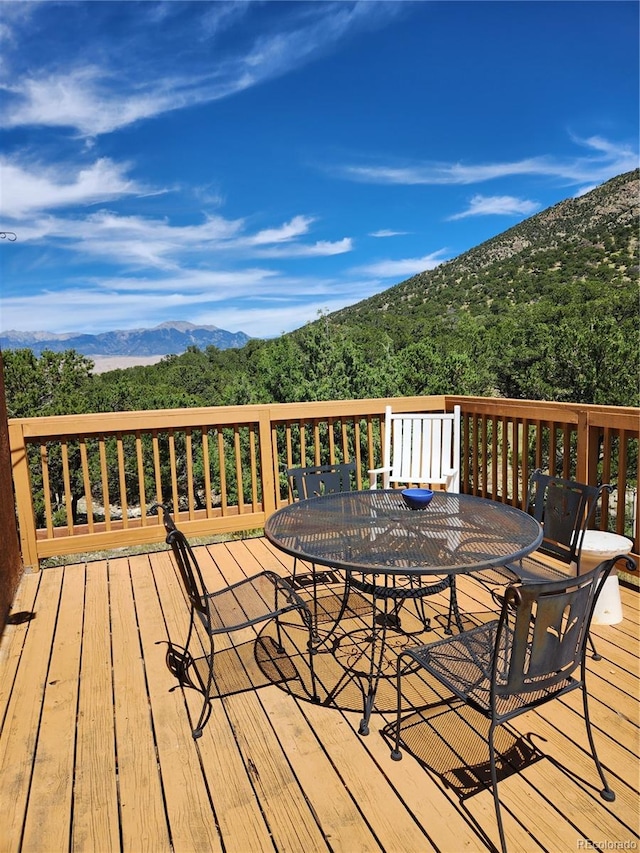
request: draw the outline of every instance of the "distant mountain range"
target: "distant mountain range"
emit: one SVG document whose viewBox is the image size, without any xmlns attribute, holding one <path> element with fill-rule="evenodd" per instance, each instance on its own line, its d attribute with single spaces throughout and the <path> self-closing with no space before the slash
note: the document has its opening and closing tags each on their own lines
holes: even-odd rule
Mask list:
<svg viewBox="0 0 640 853">
<path fill-rule="evenodd" d="M 0 333 L 0 344 L 3 349 L 31 349 L 37 357 L 45 350 L 57 352 L 73 349 L 85 356 L 117 356 L 138 357 L 159 356 L 184 353 L 191 345 L 203 349 L 211 345 L 219 349 L 240 348 L 250 340 L 249 336 L 242 332 L 233 333 L 213 326 L 199 326 L 186 322 L 166 322 L 152 328 L 114 331 L 94 335 L 56 334 L 45 332 L 21 332 L 12 330 Z"/>
</svg>

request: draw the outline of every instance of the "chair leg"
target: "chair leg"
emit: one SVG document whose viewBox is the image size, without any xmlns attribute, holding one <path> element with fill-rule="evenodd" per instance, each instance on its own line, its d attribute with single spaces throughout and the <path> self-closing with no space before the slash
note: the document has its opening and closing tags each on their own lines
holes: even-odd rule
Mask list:
<svg viewBox="0 0 640 853">
<path fill-rule="evenodd" d="M 431 630 L 431 619 L 426 615 L 424 599 L 423 596 L 415 599 L 416 608 L 418 617 L 421 621 L 424 626 L 425 626 L 425 630 Z M 420 583 L 420 580 L 417 581 Z"/>
<path fill-rule="evenodd" d="M 318 626 L 318 609 L 317 586 L 317 575 L 315 562 L 312 565 L 312 592 L 313 590 L 312 599 L 313 610 L 312 617 L 312 629 L 311 633 L 313 642 L 317 643 L 319 639 Z"/>
<path fill-rule="evenodd" d="M 277 643 L 276 648 L 279 653 L 283 653 L 284 649 L 282 641 L 282 636 L 280 619 L 278 615 L 275 620 L 276 628 L 276 633 Z"/>
<path fill-rule="evenodd" d="M 461 634 L 464 630 L 457 601 L 457 591 L 455 575 L 449 575 L 449 588 L 450 592 L 448 618 L 446 627 L 444 633 L 449 635 L 452 634 L 451 626 L 452 618 L 454 618 L 458 629 Z"/>
<path fill-rule="evenodd" d="M 308 608 L 304 607 L 299 610 L 301 618 L 308 631 L 307 651 L 309 660 L 309 665 L 311 681 L 311 701 L 319 704 L 320 700 L 317 690 L 317 683 L 314 666 L 314 657 L 316 650 L 314 641 L 315 629 L 315 620 Z"/>
<path fill-rule="evenodd" d="M 196 668 L 203 696 L 203 705 L 196 726 L 192 728 L 192 736 L 195 740 L 201 737 L 203 729 L 207 722 L 211 714 L 211 708 L 210 697 L 213 684 L 214 646 L 213 636 L 207 631 L 209 639 L 208 670 L 206 683 L 204 683 Z M 191 607 L 190 623 L 185 646 L 185 651 L 190 658 L 188 650 L 194 630 L 196 618 L 194 608 Z"/>
<path fill-rule="evenodd" d="M 488 741 L 490 757 L 490 766 L 494 803 L 502 853 L 507 853 L 506 843 L 501 813 L 498 791 L 498 786 L 494 737 L 497 724 L 492 720 L 489 731 Z"/>
<path fill-rule="evenodd" d="M 375 617 L 377 606 L 376 589 L 374 584 L 373 591 L 371 635 L 368 641 L 370 645 L 370 656 L 369 671 L 367 677 L 367 691 L 364 698 L 363 715 L 358 731 L 360 735 L 365 736 L 369 734 L 369 723 L 374 704 L 381 671 L 386 642 L 388 615 L 389 598 L 384 596 L 384 611 L 382 620 L 378 622 Z M 378 652 L 375 648 L 379 642 Z M 380 624 L 380 632 L 377 631 Z"/>
<path fill-rule="evenodd" d="M 318 617 L 317 594 L 317 574 L 315 564 L 312 564 L 312 593 L 313 615 L 313 639 L 316 643 L 319 639 L 319 635 L 317 627 Z M 290 580 L 293 588 L 295 589 L 298 564 L 298 560 L 297 556 L 294 560 L 293 568 Z"/>
<path fill-rule="evenodd" d="M 591 727 L 588 706 L 588 699 L 586 687 L 584 680 L 585 674 L 585 668 L 583 664 L 582 681 L 583 681 L 582 688 L 584 715 L 588 738 L 592 754 L 599 776 L 604 787 L 600 792 L 601 797 L 607 802 L 613 802 L 616 798 L 615 793 L 610 787 L 607 781 L 597 753 Z"/>
<path fill-rule="evenodd" d="M 208 721 L 211 714 L 211 692 L 214 679 L 213 675 L 214 657 L 214 645 L 213 636 L 209 635 L 210 644 L 208 658 L 208 669 L 206 685 L 203 685 L 203 705 L 196 725 L 192 730 L 192 737 L 196 739 L 200 738 L 205 725 Z"/>
<path fill-rule="evenodd" d="M 589 631 L 588 638 L 588 642 L 591 648 L 592 652 L 592 656 L 593 660 L 598 661 L 602 660 L 602 656 L 597 652 L 595 645 L 590 632 Z"/>
<path fill-rule="evenodd" d="M 204 728 L 211 714 L 211 705 L 209 696 L 205 696 L 204 699 L 202 709 L 196 726 L 192 730 L 192 736 L 194 740 L 200 738 Z"/>
<path fill-rule="evenodd" d="M 403 654 L 401 653 L 398 657 L 396 665 L 396 720 L 394 746 L 390 754 L 391 759 L 395 761 L 400 761 L 403 757 L 400 748 L 400 735 L 401 723 L 402 701 L 401 684 L 402 662 Z"/>
</svg>

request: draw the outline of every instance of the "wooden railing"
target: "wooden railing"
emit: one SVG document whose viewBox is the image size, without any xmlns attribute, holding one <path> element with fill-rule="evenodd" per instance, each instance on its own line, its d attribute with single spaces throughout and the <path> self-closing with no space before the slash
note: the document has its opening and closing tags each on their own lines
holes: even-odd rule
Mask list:
<svg viewBox="0 0 640 853">
<path fill-rule="evenodd" d="M 611 481 L 618 489 L 603 505 L 597 526 L 633 537 L 635 553 L 639 539 L 637 504 L 639 413 L 638 409 L 467 397 L 437 396 L 96 414 L 10 420 L 9 433 L 23 563 L 35 569 L 43 558 L 142 545 L 160 541 L 164 534 L 152 506 L 156 502 L 170 502 L 188 536 L 200 536 L 261 529 L 267 516 L 288 499 L 284 470 L 288 466 L 356 460 L 359 487 L 368 487 L 367 469 L 379 466 L 384 409 L 389 402 L 398 411 L 448 411 L 458 402 L 462 406 L 463 434 L 461 490 L 520 507 L 531 470 L 538 466 L 562 476 L 594 483 Z"/>
</svg>

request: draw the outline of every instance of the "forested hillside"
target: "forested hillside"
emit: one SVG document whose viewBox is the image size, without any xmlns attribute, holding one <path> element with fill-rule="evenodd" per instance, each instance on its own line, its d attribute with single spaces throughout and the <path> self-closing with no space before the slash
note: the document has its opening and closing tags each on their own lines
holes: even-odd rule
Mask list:
<svg viewBox="0 0 640 853">
<path fill-rule="evenodd" d="M 10 417 L 55 413 L 449 393 L 638 406 L 639 351 L 638 256 L 639 172 L 635 171 L 615 178 L 582 197 L 564 201 L 431 271 L 422 273 L 350 308 L 322 317 L 292 333 L 270 341 L 252 340 L 239 350 L 192 349 L 180 356 L 169 356 L 156 365 L 92 375 L 92 362 L 75 352 L 45 353 L 38 359 L 28 350 L 5 351 L 5 379 Z"/>
</svg>

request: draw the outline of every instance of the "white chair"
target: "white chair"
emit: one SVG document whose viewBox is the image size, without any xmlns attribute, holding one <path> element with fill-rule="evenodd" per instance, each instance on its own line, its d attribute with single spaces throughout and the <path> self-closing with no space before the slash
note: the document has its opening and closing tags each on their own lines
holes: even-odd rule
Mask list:
<svg viewBox="0 0 640 853">
<path fill-rule="evenodd" d="M 386 489 L 398 484 L 407 484 L 444 487 L 447 491 L 460 492 L 460 406 L 456 405 L 452 413 L 393 413 L 391 405 L 386 408 L 382 467 L 369 470 L 370 488 L 377 489 L 378 475 L 382 475 L 382 487 Z"/>
</svg>

